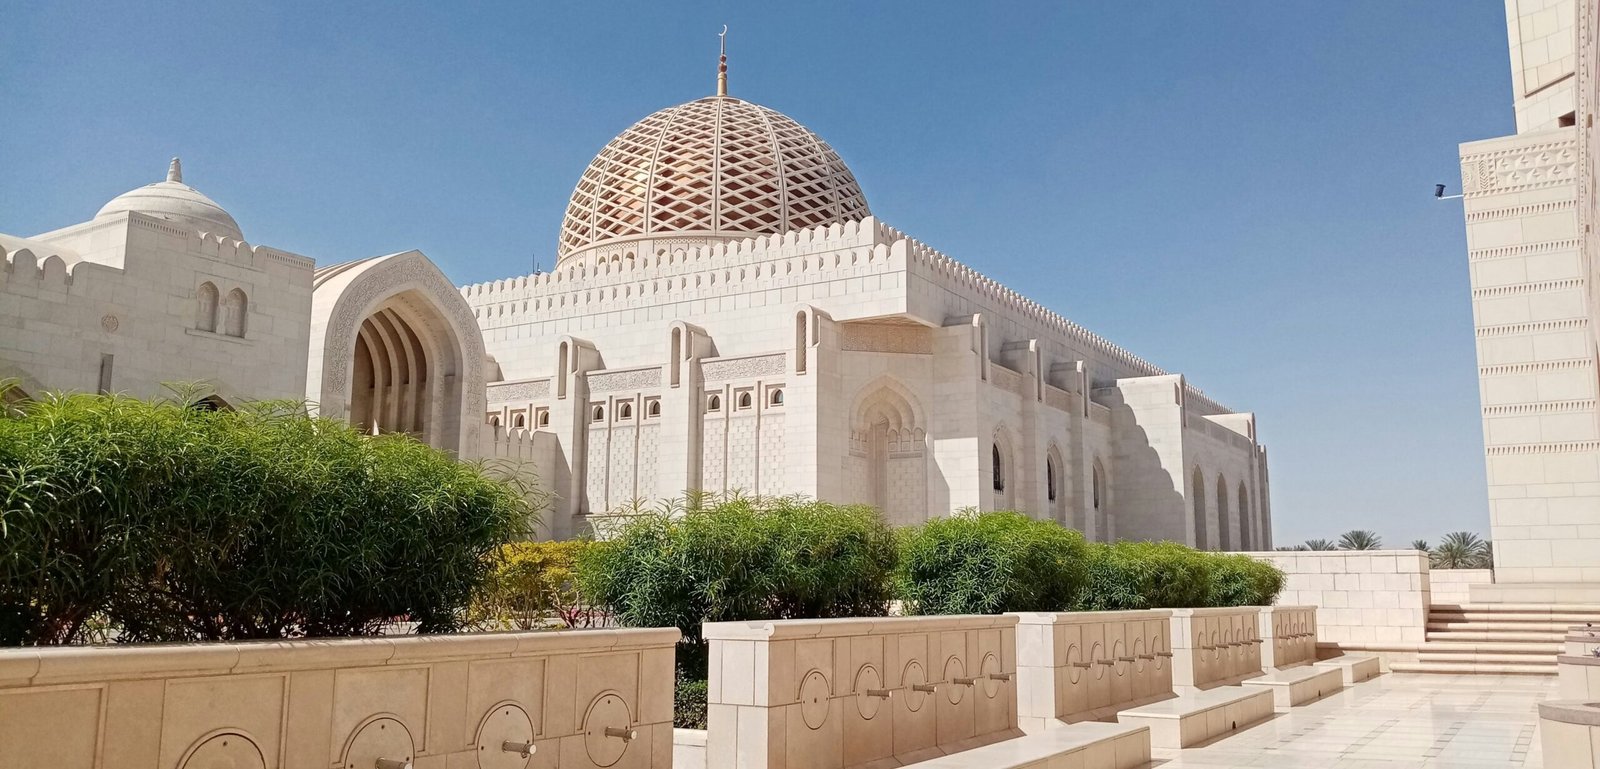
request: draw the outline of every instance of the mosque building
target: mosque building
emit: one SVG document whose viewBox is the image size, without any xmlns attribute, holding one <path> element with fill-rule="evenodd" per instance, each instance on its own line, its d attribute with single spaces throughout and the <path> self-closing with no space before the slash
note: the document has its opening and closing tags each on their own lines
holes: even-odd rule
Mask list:
<svg viewBox="0 0 1600 769">
<path fill-rule="evenodd" d="M 205 381 L 218 408 L 264 398 L 306 398 L 326 415 L 376 431 L 403 431 L 462 457 L 524 459 L 555 499 L 544 515 L 544 535 L 565 538 L 583 533 L 609 516 L 687 493 L 787 495 L 874 505 L 898 526 L 963 509 L 1016 509 L 1082 530 L 1092 539 L 1170 539 L 1212 549 L 1270 550 L 1272 533 L 1266 451 L 1257 440 L 1254 414 L 1227 409 L 1195 387 L 877 219 L 850 168 L 820 136 L 778 111 L 729 95 L 724 56 L 715 95 L 652 113 L 608 142 L 579 179 L 564 214 L 554 270 L 457 288 L 424 254 L 412 251 L 319 268 L 309 257 L 248 243 L 233 216 L 186 182 L 176 159 L 164 180 L 116 197 L 87 222 L 27 238 L 0 234 L 0 376 L 21 382 L 12 398 L 56 390 L 162 395 L 164 382 Z"/>
</svg>

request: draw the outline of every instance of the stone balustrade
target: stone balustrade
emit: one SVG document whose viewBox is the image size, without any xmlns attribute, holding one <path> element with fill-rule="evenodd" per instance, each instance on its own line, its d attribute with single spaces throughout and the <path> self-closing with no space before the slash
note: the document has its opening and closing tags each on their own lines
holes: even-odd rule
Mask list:
<svg viewBox="0 0 1600 769">
<path fill-rule="evenodd" d="M 1263 669 L 1282 669 L 1317 662 L 1317 606 L 1279 606 L 1259 608 L 1259 624 L 1257 637 L 1266 641 L 1260 645 L 1260 662 Z"/>
<path fill-rule="evenodd" d="M 529 766 L 663 768 L 671 767 L 675 629 L 475 634 L 231 643 L 0 650 L 0 769 L 154 769 L 385 767 L 523 769 Z"/>
<path fill-rule="evenodd" d="M 1017 736 L 1015 615 L 796 620 L 706 623 L 702 633 L 710 644 L 706 766 L 717 767 L 805 769 L 903 765 Z"/>
<path fill-rule="evenodd" d="M 1172 665 L 1172 680 L 1174 691 L 1179 693 L 1231 684 L 1262 673 L 1263 640 L 1260 634 L 1260 612 L 1263 607 L 1173 608 L 1170 623 L 1170 650 L 1173 654 Z"/>
<path fill-rule="evenodd" d="M 1174 696 L 1170 644 L 1170 610 L 1017 613 L 1017 667 L 1018 727 L 1031 735 L 1063 723 L 1103 719 L 1125 709 Z"/>
</svg>

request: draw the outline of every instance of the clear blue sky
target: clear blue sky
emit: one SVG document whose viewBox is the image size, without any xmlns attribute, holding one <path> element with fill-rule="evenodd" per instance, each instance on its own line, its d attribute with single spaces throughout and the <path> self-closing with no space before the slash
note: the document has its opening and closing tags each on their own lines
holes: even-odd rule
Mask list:
<svg viewBox="0 0 1600 769">
<path fill-rule="evenodd" d="M 88 219 L 111 196 L 160 178 L 171 155 L 184 157 L 186 180 L 229 208 L 249 239 L 330 263 L 411 248 L 424 250 L 459 284 L 526 273 L 535 254 L 551 264 L 562 209 L 581 171 L 606 140 L 649 112 L 713 92 L 717 30 L 730 24 L 731 93 L 783 111 L 822 134 L 855 170 L 878 216 L 1190 380 L 1227 405 L 1256 411 L 1270 455 L 1278 543 L 1369 527 L 1395 545 L 1465 527 L 1488 534 L 1463 225 L 1458 204 L 1430 199 L 1434 181 L 1459 186 L 1457 143 L 1513 132 L 1503 6 L 1498 0 L 1174 2 L 1090 3 L 433 3 L 429 4 L 13 3 L 0 12 L 0 90 L 6 105 L 0 143 L 0 231 L 29 235 Z"/>
</svg>

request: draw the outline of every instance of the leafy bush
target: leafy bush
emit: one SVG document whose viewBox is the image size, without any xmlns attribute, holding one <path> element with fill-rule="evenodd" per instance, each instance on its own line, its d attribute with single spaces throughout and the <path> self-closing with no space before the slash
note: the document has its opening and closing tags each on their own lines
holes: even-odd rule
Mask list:
<svg viewBox="0 0 1600 769">
<path fill-rule="evenodd" d="M 1205 606 L 1210 589 L 1211 572 L 1207 556 L 1195 550 L 1173 542 L 1122 542 L 1091 545 L 1088 560 L 1088 584 L 1077 604 L 1079 610 L 1131 610 L 1135 609 L 1197 607 Z"/>
<path fill-rule="evenodd" d="M 713 621 L 885 615 L 891 596 L 895 552 L 892 534 L 872 508 L 785 498 L 732 499 L 677 517 L 665 511 L 645 512 L 616 527 L 614 538 L 596 543 L 579 560 L 580 583 L 586 595 L 607 606 L 621 625 L 636 627 L 677 626 L 691 643 L 700 641 L 700 623 Z"/>
<path fill-rule="evenodd" d="M 554 622 L 566 627 L 588 627 L 595 624 L 595 614 L 582 598 L 577 586 L 575 564 L 582 551 L 591 544 L 587 539 L 548 542 L 514 542 L 503 545 L 490 555 L 492 570 L 488 578 L 475 595 L 469 614 L 471 625 L 487 629 L 512 629 L 525 630 L 545 627 Z"/>
<path fill-rule="evenodd" d="M 907 614 L 958 614 L 1064 610 L 1072 605 L 1085 581 L 1085 542 L 1082 534 L 1047 520 L 1037 520 L 1016 512 L 1000 511 L 977 514 L 966 512 L 901 531 L 899 583 Z"/>
<path fill-rule="evenodd" d="M 685 676 L 681 671 L 676 679 L 674 703 L 674 727 L 679 728 L 703 730 L 707 728 L 708 714 L 708 681 L 703 678 L 698 679 Z"/>
<path fill-rule="evenodd" d="M 1206 557 L 1210 568 L 1210 584 L 1204 605 L 1214 607 L 1239 606 L 1260 606 L 1271 605 L 1283 589 L 1285 577 L 1282 571 L 1272 564 L 1245 555 L 1208 553 Z"/>
<path fill-rule="evenodd" d="M 368 436 L 342 422 L 312 417 L 301 404 L 256 403 L 235 411 L 206 411 L 177 402 L 148 402 L 120 396 L 69 395 L 28 402 L 0 418 L 0 644 L 55 644 L 82 641 L 95 621 L 107 621 L 119 641 L 209 640 L 371 634 L 394 617 L 410 618 L 423 633 L 459 627 L 473 591 L 491 570 L 485 555 L 529 525 L 530 507 L 520 491 L 405 435 Z"/>
</svg>

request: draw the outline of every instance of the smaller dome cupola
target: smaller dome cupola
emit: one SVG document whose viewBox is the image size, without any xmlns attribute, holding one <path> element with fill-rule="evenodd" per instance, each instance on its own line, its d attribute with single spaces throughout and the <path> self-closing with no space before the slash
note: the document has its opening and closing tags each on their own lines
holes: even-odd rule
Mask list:
<svg viewBox="0 0 1600 769">
<path fill-rule="evenodd" d="M 135 212 L 167 221 L 185 228 L 243 241 L 242 232 L 233 217 L 213 200 L 183 182 L 180 158 L 175 157 L 171 160 L 165 180 L 143 186 L 120 195 L 110 201 L 97 212 L 96 219 L 127 212 Z"/>
</svg>

